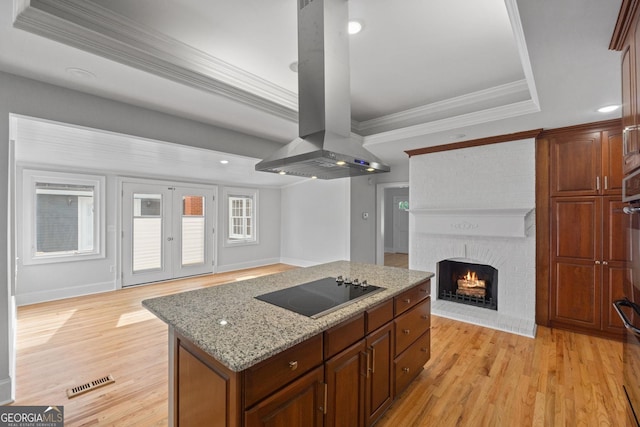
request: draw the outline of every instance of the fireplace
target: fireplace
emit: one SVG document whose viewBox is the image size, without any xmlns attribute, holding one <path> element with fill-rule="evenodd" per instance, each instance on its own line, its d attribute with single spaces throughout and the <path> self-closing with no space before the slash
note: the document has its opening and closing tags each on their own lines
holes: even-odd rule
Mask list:
<svg viewBox="0 0 640 427">
<path fill-rule="evenodd" d="M 461 261 L 453 259 L 448 259 L 437 262 L 437 297 L 441 299 L 489 309 L 493 310 L 497 310 L 498 285 L 498 270 L 492 266 L 470 262 Z"/>
</svg>

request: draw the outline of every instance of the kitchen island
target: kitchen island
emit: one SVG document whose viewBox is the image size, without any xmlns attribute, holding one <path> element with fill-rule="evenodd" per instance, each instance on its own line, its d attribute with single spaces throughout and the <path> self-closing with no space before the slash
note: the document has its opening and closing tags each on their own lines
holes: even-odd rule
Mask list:
<svg viewBox="0 0 640 427">
<path fill-rule="evenodd" d="M 330 426 L 347 419 L 350 425 L 371 425 L 390 405 L 394 399 L 420 371 L 430 356 L 429 334 L 430 320 L 430 279 L 434 273 L 340 261 L 143 301 L 145 307 L 169 325 L 169 389 L 170 424 L 184 426 L 194 425 L 247 426 L 271 425 Z M 363 280 L 385 289 L 315 319 L 294 312 L 260 300 L 254 297 L 323 278 L 339 276 Z"/>
</svg>

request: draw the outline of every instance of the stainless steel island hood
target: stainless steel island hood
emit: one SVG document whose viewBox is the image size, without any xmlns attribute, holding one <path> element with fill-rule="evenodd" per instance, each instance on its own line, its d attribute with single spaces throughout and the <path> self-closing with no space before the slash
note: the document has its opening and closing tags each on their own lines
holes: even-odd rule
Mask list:
<svg viewBox="0 0 640 427">
<path fill-rule="evenodd" d="M 391 169 L 363 147 L 360 142 L 351 138 L 350 74 L 349 70 L 348 0 L 298 0 L 298 82 L 299 114 L 299 137 L 256 165 L 255 170 L 322 179 L 340 178 L 384 172 Z"/>
</svg>

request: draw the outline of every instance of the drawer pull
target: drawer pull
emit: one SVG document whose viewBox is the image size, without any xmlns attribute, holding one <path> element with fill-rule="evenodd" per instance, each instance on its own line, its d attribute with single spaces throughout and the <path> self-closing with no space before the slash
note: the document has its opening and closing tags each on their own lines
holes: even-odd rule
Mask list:
<svg viewBox="0 0 640 427">
<path fill-rule="evenodd" d="M 421 351 L 425 353 L 428 352 L 428 349 L 424 347 L 423 348 L 422 346 Z"/>
<path fill-rule="evenodd" d="M 426 289 L 421 288 L 420 287 L 419 292 L 423 293 L 427 293 L 429 291 Z"/>
<path fill-rule="evenodd" d="M 411 302 L 411 299 L 409 298 L 405 299 L 403 301 L 408 304 L 412 303 Z"/>
<path fill-rule="evenodd" d="M 407 367 L 403 368 L 402 367 L 402 371 L 405 373 L 409 373 L 410 371 L 411 370 Z"/>
<path fill-rule="evenodd" d="M 288 365 L 291 371 L 296 370 L 298 366 L 298 362 L 296 361 L 290 361 Z"/>
<path fill-rule="evenodd" d="M 424 320 L 428 320 L 429 318 L 429 316 L 427 315 L 423 315 L 420 317 Z"/>
<path fill-rule="evenodd" d="M 410 334 L 410 329 L 403 329 L 402 333 L 406 335 Z"/>
</svg>

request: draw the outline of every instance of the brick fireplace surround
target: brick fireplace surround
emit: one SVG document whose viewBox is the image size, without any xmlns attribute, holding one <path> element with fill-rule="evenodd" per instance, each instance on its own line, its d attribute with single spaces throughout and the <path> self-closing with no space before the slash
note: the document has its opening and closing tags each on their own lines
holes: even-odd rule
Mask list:
<svg viewBox="0 0 640 427">
<path fill-rule="evenodd" d="M 411 204 L 409 229 L 410 235 L 409 268 L 435 272 L 438 261 L 452 259 L 490 265 L 499 270 L 498 311 L 490 310 L 437 299 L 436 280 L 432 280 L 432 313 L 437 315 L 531 337 L 535 336 L 535 151 L 535 139 L 515 141 L 413 156 L 410 160 L 410 196 Z"/>
</svg>

